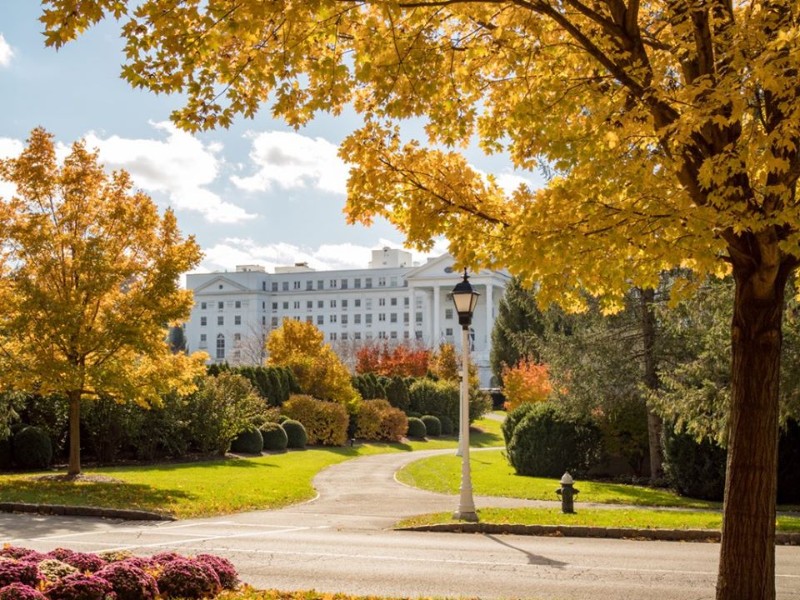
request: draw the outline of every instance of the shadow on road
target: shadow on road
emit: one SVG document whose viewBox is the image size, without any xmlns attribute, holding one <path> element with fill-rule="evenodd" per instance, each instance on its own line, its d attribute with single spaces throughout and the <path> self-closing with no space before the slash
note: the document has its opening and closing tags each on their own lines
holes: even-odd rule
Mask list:
<svg viewBox="0 0 800 600">
<path fill-rule="evenodd" d="M 521 548 L 517 547 L 498 537 L 490 534 L 484 534 L 485 538 L 489 539 L 498 544 L 519 552 L 526 555 L 528 558 L 528 564 L 532 565 L 549 566 L 559 568 L 563 568 L 569 565 L 568 563 L 546 558 L 542 556 L 531 553 Z"/>
</svg>

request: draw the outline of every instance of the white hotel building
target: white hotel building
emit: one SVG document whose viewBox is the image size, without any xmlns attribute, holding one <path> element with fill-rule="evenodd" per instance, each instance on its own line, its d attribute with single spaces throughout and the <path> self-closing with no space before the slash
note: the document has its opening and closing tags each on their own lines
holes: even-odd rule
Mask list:
<svg viewBox="0 0 800 600">
<path fill-rule="evenodd" d="M 271 274 L 258 265 L 241 265 L 233 272 L 219 272 L 187 275 L 187 287 L 194 292 L 195 304 L 184 332 L 189 351 L 203 350 L 209 354 L 209 362 L 227 362 L 231 364 L 261 364 L 265 358 L 264 341 L 283 319 L 305 320 L 314 324 L 323 332 L 326 341 L 347 361 L 352 361 L 356 349 L 361 345 L 371 343 L 418 343 L 435 350 L 442 342 L 453 343 L 460 352 L 461 336 L 451 297 L 452 289 L 463 277 L 453 270 L 454 259 L 448 254 L 429 260 L 422 266 L 412 266 L 410 252 L 386 248 L 373 251 L 369 268 L 318 272 L 304 263 L 278 268 Z M 472 358 L 478 366 L 482 385 L 488 387 L 491 382 L 489 356 L 494 319 L 509 276 L 503 272 L 486 270 L 470 275 L 470 282 L 480 295 L 471 326 Z"/>
</svg>

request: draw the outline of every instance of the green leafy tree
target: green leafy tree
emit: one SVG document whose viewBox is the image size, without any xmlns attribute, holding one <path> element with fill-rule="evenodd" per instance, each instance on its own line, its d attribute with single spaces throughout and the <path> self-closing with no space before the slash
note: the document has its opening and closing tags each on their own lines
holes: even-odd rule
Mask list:
<svg viewBox="0 0 800 600">
<path fill-rule="evenodd" d="M 800 36 L 796 35 L 799 7 L 795 0 L 681 2 L 622 0 L 586 3 L 579 0 L 320 0 L 315 2 L 187 0 L 165 6 L 163 0 L 45 0 L 43 16 L 46 43 L 59 47 L 108 14 L 122 19 L 127 61 L 122 74 L 135 86 L 184 95 L 185 104 L 173 118 L 189 130 L 229 125 L 236 114 L 251 117 L 269 100 L 273 115 L 301 126 L 322 109 L 338 114 L 348 105 L 363 117 L 363 126 L 344 141 L 340 153 L 351 165 L 347 209 L 350 220 L 368 222 L 383 216 L 406 233 L 407 243 L 429 249 L 435 236 L 446 235 L 457 260 L 469 267 L 503 267 L 537 285 L 543 305 L 555 301 L 570 309 L 582 307 L 584 291 L 600 298 L 603 310 L 618 310 L 629 287 L 656 288 L 662 271 L 684 266 L 701 275 L 731 273 L 735 281 L 732 335 L 732 374 L 727 475 L 717 599 L 769 600 L 774 599 L 776 443 L 778 433 L 781 329 L 786 284 L 800 262 L 800 206 L 796 194 L 800 168 Z M 456 149 L 475 139 L 486 152 L 506 151 L 518 168 L 546 167 L 552 174 L 543 190 L 522 186 L 507 195 L 493 178 L 478 173 Z M 410 117 L 424 117 L 426 140 L 403 140 L 400 124 Z"/>
<path fill-rule="evenodd" d="M 165 324 L 185 319 L 191 309 L 191 293 L 178 288 L 179 275 L 198 264 L 201 254 L 193 238 L 182 239 L 171 210 L 160 217 L 156 206 L 146 194 L 132 191 L 130 176 L 122 170 L 109 175 L 83 142 L 74 143 L 62 165 L 58 163 L 52 136 L 42 129 L 34 129 L 21 156 L 0 161 L 0 177 L 17 186 L 13 197 L 0 199 L 0 228 L 4 247 L 0 276 L 0 301 L 4 307 L 0 321 L 0 382 L 7 388 L 43 394 L 62 394 L 69 404 L 69 475 L 80 474 L 80 403 L 104 395 L 120 401 L 135 401 L 145 405 L 160 403 L 160 395 L 172 389 L 188 391 L 203 368 L 203 354 L 190 357 L 170 352 Z"/>
</svg>

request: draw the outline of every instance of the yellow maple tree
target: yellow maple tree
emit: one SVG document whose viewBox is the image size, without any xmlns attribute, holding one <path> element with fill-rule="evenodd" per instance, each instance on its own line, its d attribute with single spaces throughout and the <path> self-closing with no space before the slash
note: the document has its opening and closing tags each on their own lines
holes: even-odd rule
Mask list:
<svg viewBox="0 0 800 600">
<path fill-rule="evenodd" d="M 42 18 L 48 45 L 60 46 L 108 15 L 120 18 L 127 47 L 123 76 L 136 87 L 185 94 L 185 104 L 172 118 L 189 130 L 229 125 L 236 114 L 250 117 L 269 101 L 273 115 L 299 127 L 321 110 L 337 114 L 350 105 L 363 117 L 363 126 L 344 141 L 340 153 L 351 165 L 347 210 L 353 222 L 386 217 L 417 247 L 429 249 L 435 236 L 446 235 L 459 263 L 471 267 L 505 267 L 538 287 L 540 300 L 580 309 L 584 291 L 598 296 L 607 311 L 619 310 L 624 292 L 632 285 L 654 289 L 663 270 L 678 267 L 700 274 L 732 273 L 735 280 L 731 409 L 726 494 L 717 599 L 771 600 L 774 596 L 774 539 L 778 378 L 785 285 L 800 259 L 800 205 L 795 197 L 800 170 L 800 32 L 797 0 L 519 0 L 181 0 L 45 0 Z M 473 141 L 488 153 L 506 152 L 517 168 L 546 170 L 547 186 L 537 191 L 524 185 L 506 194 L 494 178 L 474 170 L 459 149 Z M 402 123 L 411 117 L 424 119 L 426 140 L 403 138 Z"/>
<path fill-rule="evenodd" d="M 69 403 L 69 475 L 80 474 L 80 403 L 102 395 L 147 406 L 160 403 L 160 395 L 170 390 L 191 391 L 196 377 L 204 372 L 204 354 L 189 356 L 170 352 L 167 342 L 167 324 L 186 319 L 192 305 L 192 293 L 178 288 L 178 276 L 199 263 L 201 253 L 193 238 L 182 239 L 171 210 L 160 216 L 154 202 L 142 192 L 133 192 L 129 175 L 122 170 L 109 175 L 83 142 L 74 143 L 62 165 L 58 163 L 52 136 L 42 129 L 34 129 L 20 157 L 0 160 L 0 178 L 16 185 L 16 194 L 0 199 L 0 229 L 3 241 L 0 280 L 0 385 L 3 389 L 62 395 Z"/>
</svg>

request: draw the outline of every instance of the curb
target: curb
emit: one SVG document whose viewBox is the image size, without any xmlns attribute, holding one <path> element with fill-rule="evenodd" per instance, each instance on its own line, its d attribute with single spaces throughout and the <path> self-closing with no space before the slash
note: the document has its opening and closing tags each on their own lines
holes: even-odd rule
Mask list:
<svg viewBox="0 0 800 600">
<path fill-rule="evenodd" d="M 664 529 L 613 528 L 574 526 L 559 526 L 479 523 L 449 523 L 399 528 L 398 531 L 416 531 L 466 533 L 504 534 L 559 537 L 582 537 L 616 539 L 628 539 L 662 541 L 678 541 L 716 543 L 720 542 L 721 534 L 718 530 L 708 530 L 688 529 L 684 530 Z M 800 545 L 800 533 L 786 533 L 776 532 L 775 545 Z"/>
<path fill-rule="evenodd" d="M 24 503 L 0 502 L 0 512 L 21 513 L 34 513 L 46 515 L 81 516 L 86 516 L 113 519 L 149 521 L 172 521 L 176 520 L 173 516 L 148 511 L 124 509 L 101 508 L 86 506 L 57 505 Z"/>
</svg>

